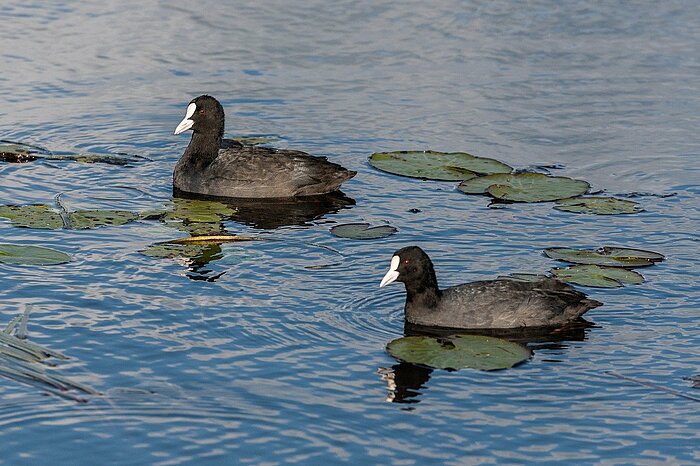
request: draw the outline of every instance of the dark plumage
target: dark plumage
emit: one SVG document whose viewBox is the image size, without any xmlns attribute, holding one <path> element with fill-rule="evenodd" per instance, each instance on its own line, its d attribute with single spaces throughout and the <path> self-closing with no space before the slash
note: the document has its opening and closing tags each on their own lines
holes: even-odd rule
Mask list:
<svg viewBox="0 0 700 466">
<path fill-rule="evenodd" d="M 379 286 L 382 287 L 396 280 L 404 283 L 406 288 L 405 319 L 410 323 L 427 326 L 469 329 L 484 328 L 548 327 L 559 326 L 576 319 L 592 308 L 603 304 L 590 298 L 566 284 L 550 277 L 534 282 L 525 282 L 503 279 L 471 282 L 440 290 L 432 262 L 425 252 L 415 245 L 395 251 L 390 268 Z"/>
<path fill-rule="evenodd" d="M 194 133 L 186 150 L 175 166 L 173 180 L 174 190 L 211 196 L 237 198 L 285 198 L 323 194 L 338 190 L 342 183 L 353 177 L 356 173 L 329 161 L 324 157 L 311 156 L 305 152 L 250 146 L 228 141 L 225 149 L 221 149 L 224 131 L 224 110 L 220 103 L 211 96 L 203 95 L 192 100 L 188 106 L 186 115 L 175 131 L 175 135 L 191 129 Z"/>
</svg>

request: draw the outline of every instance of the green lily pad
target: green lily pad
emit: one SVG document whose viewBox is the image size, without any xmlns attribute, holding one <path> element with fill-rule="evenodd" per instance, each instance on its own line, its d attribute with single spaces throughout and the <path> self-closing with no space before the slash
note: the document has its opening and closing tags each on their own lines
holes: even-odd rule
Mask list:
<svg viewBox="0 0 700 466">
<path fill-rule="evenodd" d="M 584 196 L 557 200 L 554 209 L 577 213 L 581 213 L 603 215 L 632 214 L 643 211 L 637 202 L 610 197 L 601 197 Z"/>
<path fill-rule="evenodd" d="M 466 368 L 482 370 L 496 370 L 510 368 L 530 358 L 531 354 L 529 349 L 519 344 L 503 339 L 479 335 L 456 335 L 448 337 L 414 336 L 403 337 L 392 341 L 386 347 L 387 351 L 395 358 L 406 362 L 423 365 L 435 368 L 456 370 Z"/>
<path fill-rule="evenodd" d="M 164 221 L 182 221 L 192 223 L 220 223 L 224 217 L 230 217 L 236 213 L 236 209 L 229 206 L 223 203 L 215 201 L 178 198 L 173 198 L 174 210 L 165 214 Z"/>
<path fill-rule="evenodd" d="M 12 264 L 29 265 L 55 265 L 70 262 L 71 259 L 69 255 L 60 251 L 44 247 L 20 245 L 6 244 L 0 244 L 0 262 Z"/>
<path fill-rule="evenodd" d="M 458 185 L 459 190 L 468 194 L 488 194 L 497 199 L 514 202 L 543 202 L 572 197 L 585 193 L 591 186 L 583 180 L 576 180 L 572 178 L 525 172 L 512 174 L 496 174 L 465 180 Z"/>
<path fill-rule="evenodd" d="M 0 217 L 8 218 L 15 226 L 42 229 L 61 229 L 65 227 L 77 230 L 109 225 L 114 226 L 122 225 L 137 219 L 138 215 L 132 212 L 117 210 L 79 210 L 67 214 L 67 225 L 65 225 L 62 216 L 48 205 L 27 205 L 23 206 L 0 206 Z"/>
<path fill-rule="evenodd" d="M 604 247 L 596 250 L 577 249 L 558 247 L 544 249 L 545 255 L 553 259 L 579 264 L 610 266 L 611 267 L 637 267 L 648 266 L 665 259 L 663 255 L 650 251 L 626 248 L 608 247 Z"/>
<path fill-rule="evenodd" d="M 546 278 L 548 278 L 547 276 L 542 274 L 520 273 L 510 273 L 512 274 L 498 276 L 497 279 L 502 279 L 518 281 L 529 282 L 537 282 Z"/>
<path fill-rule="evenodd" d="M 478 157 L 467 153 L 459 152 L 439 152 L 438 151 L 402 151 L 374 153 L 369 158 L 369 162 L 374 168 L 397 175 L 416 178 L 449 181 L 458 181 L 473 178 L 479 174 L 508 173 L 512 172 L 512 167 L 494 159 Z"/>
<path fill-rule="evenodd" d="M 53 210 L 47 205 L 39 204 L 41 205 L 25 205 L 21 206 L 7 205 L 0 206 L 0 217 L 6 218 L 10 220 L 14 226 L 39 229 L 61 229 L 64 225 L 61 215 Z"/>
<path fill-rule="evenodd" d="M 139 251 L 143 254 L 149 257 L 156 258 L 194 258 L 200 256 L 208 246 L 204 244 L 166 244 L 160 243 L 159 244 L 149 245 L 146 249 Z"/>
<path fill-rule="evenodd" d="M 87 229 L 102 226 L 120 226 L 138 219 L 138 214 L 129 211 L 117 210 L 79 210 L 69 214 L 69 223 L 71 229 Z"/>
<path fill-rule="evenodd" d="M 644 277 L 637 272 L 617 267 L 612 267 L 593 265 L 576 265 L 564 268 L 553 268 L 551 271 L 554 276 L 560 280 L 584 286 L 604 288 L 615 288 L 624 286 L 626 284 L 639 284 L 644 281 Z"/>
<path fill-rule="evenodd" d="M 392 226 L 386 225 L 371 227 L 369 223 L 352 223 L 348 224 L 336 225 L 329 230 L 334 235 L 343 238 L 364 240 L 384 238 L 394 234 L 399 230 Z"/>
<path fill-rule="evenodd" d="M 45 159 L 63 161 L 65 160 L 91 164 L 94 163 L 102 163 L 106 164 L 124 166 L 136 161 L 140 161 L 140 158 L 135 156 L 104 154 L 84 153 L 79 154 L 53 155 Z"/>
</svg>

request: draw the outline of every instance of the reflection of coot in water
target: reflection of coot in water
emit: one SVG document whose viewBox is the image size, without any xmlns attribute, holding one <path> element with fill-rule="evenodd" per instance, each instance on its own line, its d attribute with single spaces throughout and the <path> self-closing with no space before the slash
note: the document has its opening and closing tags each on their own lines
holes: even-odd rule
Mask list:
<svg viewBox="0 0 700 466">
<path fill-rule="evenodd" d="M 335 213 L 344 208 L 350 208 L 355 205 L 355 200 L 338 191 L 322 195 L 280 199 L 236 199 L 205 196 L 174 190 L 174 196 L 189 199 L 214 200 L 236 209 L 236 213 L 229 218 L 235 221 L 259 229 L 275 229 L 285 226 L 306 225 L 315 220 L 319 219 L 328 214 Z"/>
<path fill-rule="evenodd" d="M 534 351 L 546 349 L 567 349 L 567 342 L 574 341 L 584 341 L 587 337 L 588 329 L 595 325 L 581 318 L 561 327 L 510 329 L 489 329 L 471 330 L 467 333 L 491 336 L 502 338 L 525 345 Z M 390 369 L 380 369 L 381 376 L 387 382 L 389 389 L 387 400 L 396 403 L 419 403 L 420 395 L 425 391 L 433 369 L 401 361 Z M 460 333 L 465 334 L 464 330 L 439 327 L 426 327 L 405 322 L 404 331 L 405 336 L 423 335 L 434 336 L 446 336 Z"/>
</svg>

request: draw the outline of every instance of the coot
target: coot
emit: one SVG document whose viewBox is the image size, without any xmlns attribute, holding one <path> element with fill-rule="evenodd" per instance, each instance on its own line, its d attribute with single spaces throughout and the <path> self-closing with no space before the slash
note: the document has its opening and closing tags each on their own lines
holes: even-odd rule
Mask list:
<svg viewBox="0 0 700 466">
<path fill-rule="evenodd" d="M 189 129 L 193 131 L 192 138 L 186 150 L 174 168 L 173 183 L 175 191 L 211 196 L 237 198 L 285 198 L 323 194 L 338 190 L 342 183 L 353 177 L 356 173 L 329 161 L 324 157 L 312 156 L 304 152 L 252 146 L 228 141 L 225 149 L 221 149 L 224 131 L 224 109 L 216 99 L 206 94 L 192 100 L 187 108 L 185 117 L 176 128 L 174 134 L 179 134 Z"/>
<path fill-rule="evenodd" d="M 433 265 L 427 254 L 416 245 L 397 250 L 392 258 L 390 267 L 379 286 L 383 287 L 395 281 L 404 282 L 407 293 L 405 308 L 405 319 L 410 323 L 434 327 L 446 327 L 467 329 L 488 328 L 496 329 L 524 327 L 548 327 L 559 326 L 576 319 L 590 309 L 603 304 L 590 298 L 566 284 L 550 277 L 534 282 L 529 282 L 501 279 L 471 282 L 440 290 Z"/>
</svg>

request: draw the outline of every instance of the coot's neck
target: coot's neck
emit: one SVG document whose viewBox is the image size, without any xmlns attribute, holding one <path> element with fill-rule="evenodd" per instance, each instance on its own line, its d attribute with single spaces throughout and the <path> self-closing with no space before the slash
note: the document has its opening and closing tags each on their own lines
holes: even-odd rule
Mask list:
<svg viewBox="0 0 700 466">
<path fill-rule="evenodd" d="M 417 280 L 413 280 L 405 283 L 407 293 L 406 306 L 407 313 L 412 309 L 428 309 L 432 310 L 436 308 L 440 300 L 441 294 L 439 289 L 435 272 L 431 263 L 421 278 Z"/>
<path fill-rule="evenodd" d="M 205 133 L 199 132 L 195 132 L 183 156 L 183 161 L 190 165 L 195 165 L 202 168 L 211 164 L 218 155 L 221 146 L 223 135 L 222 133 L 211 132 Z"/>
</svg>

